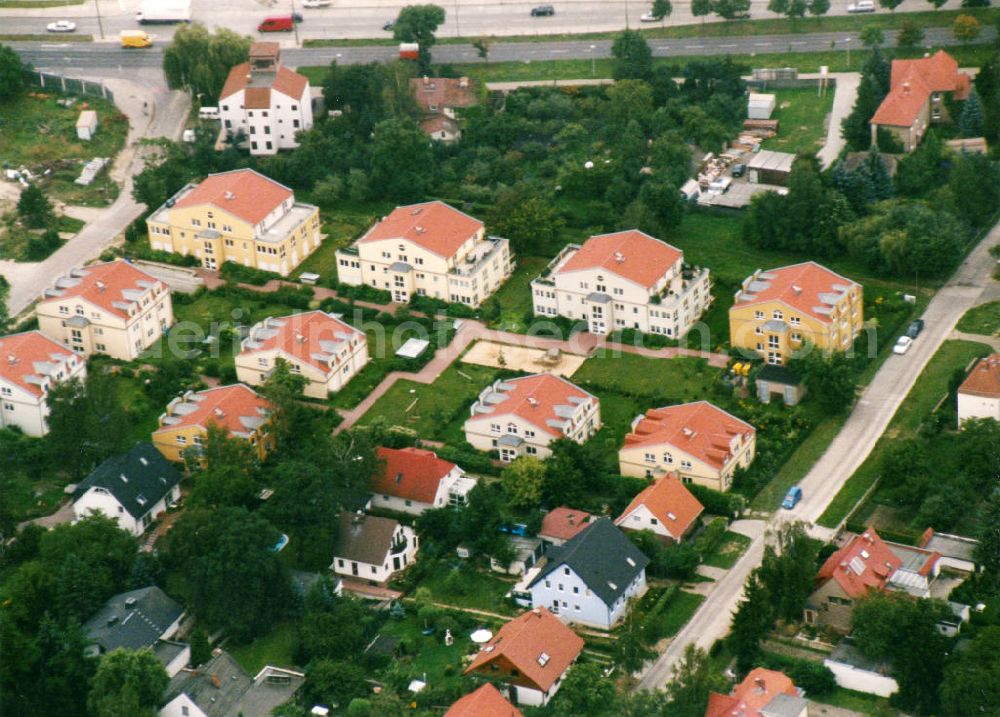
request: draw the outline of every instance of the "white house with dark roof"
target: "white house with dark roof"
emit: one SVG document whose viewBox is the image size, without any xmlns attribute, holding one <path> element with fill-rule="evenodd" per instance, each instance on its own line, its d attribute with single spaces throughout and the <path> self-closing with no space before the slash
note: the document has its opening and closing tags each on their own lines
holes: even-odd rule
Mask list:
<svg viewBox="0 0 1000 717">
<path fill-rule="evenodd" d="M 132 448 L 129 452 L 107 459 L 79 484 L 74 494 L 73 511 L 78 520 L 94 512 L 101 513 L 117 521 L 120 528 L 136 536 L 141 535 L 156 518 L 167 510 L 168 505 L 179 499 L 181 475 L 157 449 L 148 443 L 141 443 Z"/>
<path fill-rule="evenodd" d="M 339 525 L 330 568 L 336 575 L 376 584 L 382 584 L 389 580 L 393 574 L 402 570 L 415 561 L 418 548 L 418 538 L 413 529 L 392 519 L 345 511 L 339 515 Z"/>
<path fill-rule="evenodd" d="M 48 391 L 57 384 L 76 379 L 83 380 L 86 376 L 86 361 L 62 345 L 37 330 L 0 337 L 0 428 L 17 427 L 26 435 L 38 437 L 48 433 L 47 417 L 50 413 L 47 401 Z"/>
<path fill-rule="evenodd" d="M 550 263 L 542 275 L 531 282 L 535 316 L 558 316 L 587 322 L 589 333 L 601 335 L 627 329 L 673 337 L 683 336 L 708 308 L 712 300 L 708 268 L 686 268 L 682 251 L 639 230 L 630 230 L 590 237 L 583 245 L 568 244 Z"/>
<path fill-rule="evenodd" d="M 470 417 L 463 423 L 466 440 L 478 450 L 498 452 L 501 461 L 510 462 L 521 456 L 530 456 L 543 459 L 551 455 L 550 443 L 561 438 L 566 438 L 582 444 L 601 428 L 600 405 L 596 397 L 556 374 L 545 373 L 510 379 L 498 380 L 482 391 L 470 410 Z"/>
<path fill-rule="evenodd" d="M 486 235 L 484 223 L 440 201 L 432 201 L 397 208 L 373 226 L 354 245 L 336 251 L 339 282 L 351 285 L 365 285 L 391 292 L 393 302 L 406 303 L 416 296 L 424 296 L 476 307 L 494 293 L 513 271 L 514 265 L 508 239 Z"/>
</svg>

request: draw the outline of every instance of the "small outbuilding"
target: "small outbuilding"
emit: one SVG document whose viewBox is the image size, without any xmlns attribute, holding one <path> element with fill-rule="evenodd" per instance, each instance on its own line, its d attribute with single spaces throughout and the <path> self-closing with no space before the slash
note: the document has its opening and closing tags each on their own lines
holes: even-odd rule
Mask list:
<svg viewBox="0 0 1000 717">
<path fill-rule="evenodd" d="M 776 99 L 775 94 L 749 93 L 747 117 L 753 120 L 765 120 L 770 119 L 776 105 Z"/>
<path fill-rule="evenodd" d="M 93 110 L 83 110 L 80 114 L 76 123 L 76 133 L 78 138 L 85 141 L 91 140 L 96 133 L 99 124 L 97 112 Z"/>
<path fill-rule="evenodd" d="M 786 406 L 793 406 L 800 402 L 805 393 L 805 385 L 795 373 L 783 366 L 767 364 L 763 367 L 755 378 L 758 400 L 762 403 L 770 403 L 772 395 L 781 396 Z"/>
<path fill-rule="evenodd" d="M 759 150 L 747 164 L 747 175 L 750 183 L 787 186 L 795 156 L 794 154 L 767 150 Z"/>
</svg>

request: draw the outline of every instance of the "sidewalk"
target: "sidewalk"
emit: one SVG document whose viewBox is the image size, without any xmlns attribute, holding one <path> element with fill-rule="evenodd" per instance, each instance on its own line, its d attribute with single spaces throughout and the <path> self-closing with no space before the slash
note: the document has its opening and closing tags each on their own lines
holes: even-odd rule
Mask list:
<svg viewBox="0 0 1000 717">
<path fill-rule="evenodd" d="M 992 336 L 963 332 L 958 330 L 954 330 L 949 334 L 948 339 L 957 340 L 961 340 L 986 344 L 992 347 L 994 351 L 1000 352 L 1000 336 Z"/>
</svg>

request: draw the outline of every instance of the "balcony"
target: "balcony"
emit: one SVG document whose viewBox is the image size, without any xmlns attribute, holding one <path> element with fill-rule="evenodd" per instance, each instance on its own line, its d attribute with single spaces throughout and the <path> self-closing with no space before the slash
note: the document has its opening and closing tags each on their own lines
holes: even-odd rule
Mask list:
<svg viewBox="0 0 1000 717">
<path fill-rule="evenodd" d="M 489 236 L 481 242 L 477 242 L 463 260 L 459 262 L 448 271 L 449 275 L 466 278 L 474 276 L 487 263 L 498 256 L 509 243 L 507 239 L 493 236 Z M 513 267 L 513 261 L 510 266 Z"/>
</svg>

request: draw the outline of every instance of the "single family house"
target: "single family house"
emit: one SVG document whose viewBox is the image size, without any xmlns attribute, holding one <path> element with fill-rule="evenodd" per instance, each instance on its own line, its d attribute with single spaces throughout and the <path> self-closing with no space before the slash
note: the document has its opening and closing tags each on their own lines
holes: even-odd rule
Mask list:
<svg viewBox="0 0 1000 717">
<path fill-rule="evenodd" d="M 451 506 L 456 507 L 465 505 L 468 494 L 476 484 L 476 480 L 465 475 L 464 471 L 455 464 L 440 458 L 432 451 L 411 447 L 399 449 L 380 447 L 375 451 L 381 466 L 372 481 L 373 502 L 374 507 L 418 515 L 427 510 Z"/>
</svg>

